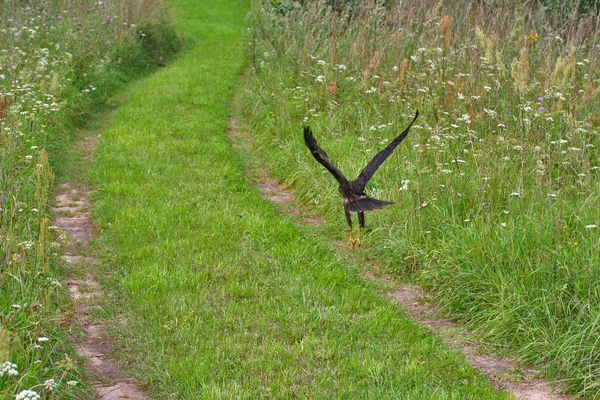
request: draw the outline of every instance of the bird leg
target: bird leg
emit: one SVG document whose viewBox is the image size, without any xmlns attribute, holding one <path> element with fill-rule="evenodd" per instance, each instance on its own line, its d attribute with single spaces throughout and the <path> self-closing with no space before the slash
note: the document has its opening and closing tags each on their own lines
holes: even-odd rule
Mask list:
<svg viewBox="0 0 600 400">
<path fill-rule="evenodd" d="M 347 222 L 349 226 L 349 232 L 350 230 L 349 239 L 350 243 L 353 248 L 355 244 L 356 243 L 353 237 L 352 226 L 352 222 L 350 213 L 348 209 L 345 204 L 344 209 L 345 215 Z M 359 240 L 359 246 L 360 244 L 360 238 Z"/>
<path fill-rule="evenodd" d="M 358 232 L 358 239 L 356 243 L 356 244 L 359 248 L 361 245 L 361 231 L 365 224 L 364 212 L 358 212 L 358 219 L 359 223 Z"/>
</svg>

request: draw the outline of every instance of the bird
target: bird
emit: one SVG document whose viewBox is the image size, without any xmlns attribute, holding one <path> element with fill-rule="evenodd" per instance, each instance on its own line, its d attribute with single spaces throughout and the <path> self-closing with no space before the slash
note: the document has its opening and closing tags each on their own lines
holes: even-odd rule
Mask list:
<svg viewBox="0 0 600 400">
<path fill-rule="evenodd" d="M 413 124 L 416 120 L 419 114 L 417 110 L 413 119 L 409 126 L 387 146 L 383 150 L 376 154 L 364 168 L 355 180 L 350 180 L 332 163 L 327 154 L 318 144 L 309 126 L 304 126 L 303 131 L 305 144 L 308 148 L 316 160 L 326 168 L 335 178 L 339 184 L 339 191 L 344 198 L 343 202 L 345 217 L 350 229 L 350 234 L 349 238 L 351 247 L 361 246 L 361 230 L 365 225 L 365 212 L 376 210 L 388 205 L 395 204 L 392 202 L 375 199 L 366 195 L 364 191 L 366 186 L 378 169 L 393 152 L 400 143 L 404 140 Z M 350 212 L 356 212 L 358 216 L 359 227 L 358 232 L 358 239 L 355 241 L 353 237 L 352 220 Z"/>
</svg>

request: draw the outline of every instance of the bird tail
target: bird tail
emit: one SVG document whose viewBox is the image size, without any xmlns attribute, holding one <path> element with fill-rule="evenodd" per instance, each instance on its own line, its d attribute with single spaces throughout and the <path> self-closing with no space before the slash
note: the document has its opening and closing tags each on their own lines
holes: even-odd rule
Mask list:
<svg viewBox="0 0 600 400">
<path fill-rule="evenodd" d="M 396 203 L 370 198 L 365 196 L 365 197 L 359 199 L 353 202 L 349 205 L 348 210 L 352 212 L 359 212 L 370 211 L 380 209 L 384 206 L 390 205 Z"/>
</svg>

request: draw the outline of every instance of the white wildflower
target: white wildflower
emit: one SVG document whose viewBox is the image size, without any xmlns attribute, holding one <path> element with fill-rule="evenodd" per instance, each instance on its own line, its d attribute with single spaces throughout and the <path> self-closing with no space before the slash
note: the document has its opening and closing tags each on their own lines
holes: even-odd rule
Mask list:
<svg viewBox="0 0 600 400">
<path fill-rule="evenodd" d="M 597 225 L 595 224 L 589 224 L 591 225 L 587 225 L 586 224 L 585 229 L 590 229 L 597 228 Z"/>
<path fill-rule="evenodd" d="M 518 192 L 514 191 L 516 192 L 513 192 L 509 195 L 511 196 L 521 198 L 521 196 Z"/>
<path fill-rule="evenodd" d="M 407 191 L 408 189 L 408 185 L 410 182 L 410 180 L 402 180 L 402 187 L 398 190 L 403 191 Z"/>
<path fill-rule="evenodd" d="M 15 396 L 15 400 L 38 400 L 40 399 L 40 395 L 36 392 L 31 390 L 23 390 Z"/>
<path fill-rule="evenodd" d="M 43 384 L 44 388 L 49 391 L 53 391 L 58 385 L 58 384 L 53 378 L 46 380 Z"/>
<path fill-rule="evenodd" d="M 484 108 L 484 113 L 485 113 L 490 116 L 493 117 L 497 115 L 497 112 L 491 109 Z"/>
<path fill-rule="evenodd" d="M 326 78 L 325 76 L 319 75 L 321 76 L 317 76 L 316 81 L 321 83 L 325 82 Z"/>
<path fill-rule="evenodd" d="M 45 342 L 49 341 L 49 338 L 45 337 L 41 336 L 43 337 L 40 337 L 36 340 L 39 342 Z"/>
<path fill-rule="evenodd" d="M 8 361 L 7 361 L 0 365 L 0 377 L 2 377 L 6 375 L 9 376 L 18 376 L 17 365 Z"/>
</svg>

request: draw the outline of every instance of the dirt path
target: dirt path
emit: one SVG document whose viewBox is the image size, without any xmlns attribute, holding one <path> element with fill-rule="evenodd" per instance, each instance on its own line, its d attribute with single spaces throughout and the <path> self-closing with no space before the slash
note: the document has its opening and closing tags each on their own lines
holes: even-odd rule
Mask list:
<svg viewBox="0 0 600 400">
<path fill-rule="evenodd" d="M 385 282 L 388 288 L 387 292 L 391 301 L 400 305 L 416 322 L 429 329 L 443 340 L 448 347 L 460 350 L 472 366 L 484 374 L 493 386 L 506 390 L 519 400 L 567 400 L 571 398 L 556 392 L 548 382 L 539 377 L 540 373 L 534 369 L 520 367 L 510 359 L 501 359 L 489 354 L 481 353 L 479 348 L 465 328 L 460 325 L 440 316 L 438 309 L 426 300 L 426 294 L 418 288 L 394 284 L 392 278 L 380 272 L 380 267 L 372 263 L 363 274 L 366 278 Z M 296 218 L 300 223 L 321 225 L 325 222 L 319 217 L 312 216 L 300 211 L 300 207 L 295 202 L 295 196 L 289 189 L 269 176 L 266 170 L 259 169 L 248 175 L 256 176 L 254 184 L 262 193 L 264 198 L 284 207 L 280 209 L 291 217 Z M 235 120 L 230 120 L 230 134 L 235 146 L 247 149 L 251 146 L 249 136 L 239 129 Z M 335 247 L 343 247 L 346 243 Z"/>
<path fill-rule="evenodd" d="M 92 315 L 92 308 L 99 307 L 97 299 L 103 295 L 102 287 L 94 278 L 92 268 L 96 261 L 89 244 L 95 233 L 95 228 L 90 218 L 89 188 L 78 182 L 63 182 L 58 184 L 53 211 L 55 225 L 67 234 L 67 240 L 63 253 L 71 278 L 64 282 L 71 296 L 74 307 L 74 315 L 72 331 L 81 331 L 82 335 L 73 335 L 72 344 L 80 355 L 86 358 L 85 368 L 93 374 L 94 378 L 92 384 L 96 399 L 107 400 L 133 399 L 137 400 L 148 399 L 147 394 L 136 384 L 126 376 L 112 357 L 113 348 L 107 337 L 106 328 L 102 321 L 95 320 Z M 85 161 L 91 161 L 98 137 L 96 133 L 84 138 L 80 146 L 80 153 Z"/>
</svg>

